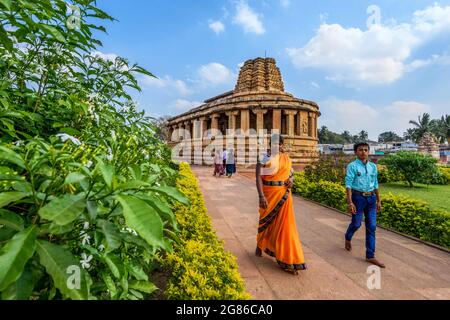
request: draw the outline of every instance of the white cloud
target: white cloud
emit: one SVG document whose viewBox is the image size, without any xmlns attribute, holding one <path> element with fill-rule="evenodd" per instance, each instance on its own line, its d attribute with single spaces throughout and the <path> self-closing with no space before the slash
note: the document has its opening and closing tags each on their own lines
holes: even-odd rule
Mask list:
<svg viewBox="0 0 450 320">
<path fill-rule="evenodd" d="M 216 34 L 218 34 L 225 31 L 225 26 L 222 22 L 218 21 L 214 21 L 209 23 L 209 28 L 213 30 Z"/>
<path fill-rule="evenodd" d="M 96 56 L 102 58 L 104 60 L 110 61 L 114 62 L 118 55 L 113 53 L 105 53 L 98 51 L 93 51 L 91 54 L 91 56 L 96 57 Z"/>
<path fill-rule="evenodd" d="M 356 85 L 367 85 L 390 84 L 401 78 L 405 73 L 427 65 L 432 61 L 416 60 L 410 62 L 413 51 L 424 44 L 435 36 L 450 31 L 450 7 L 441 7 L 437 4 L 415 13 L 411 23 L 387 25 L 375 25 L 366 31 L 358 28 L 346 28 L 338 24 L 332 24 L 322 23 L 315 35 L 306 45 L 300 48 L 288 48 L 287 51 L 294 65 L 299 68 L 311 67 L 322 69 L 327 72 L 327 79 L 338 82 Z"/>
<path fill-rule="evenodd" d="M 179 112 L 184 111 L 186 111 L 199 106 L 203 104 L 202 103 L 197 101 L 190 101 L 183 99 L 177 99 L 169 105 L 170 110 L 171 109 L 175 109 Z"/>
<path fill-rule="evenodd" d="M 289 7 L 290 3 L 291 3 L 290 0 L 280 0 L 280 2 L 281 6 L 285 8 Z"/>
<path fill-rule="evenodd" d="M 233 19 L 233 23 L 239 25 L 243 28 L 245 33 L 265 34 L 265 29 L 261 20 L 261 14 L 257 14 L 251 9 L 246 1 L 242 0 L 236 4 L 236 14 Z"/>
<path fill-rule="evenodd" d="M 411 127 L 408 121 L 417 119 L 418 116 L 426 112 L 431 113 L 431 106 L 413 101 L 396 101 L 387 106 L 377 107 L 371 106 L 355 100 L 342 100 L 333 98 L 324 101 L 320 104 L 322 115 L 319 119 L 319 126 L 325 125 L 332 131 L 341 133 L 345 130 L 349 130 L 352 134 L 356 134 L 363 130 L 367 131 L 371 140 L 377 140 L 378 135 L 383 132 L 389 131 L 393 131 L 402 136 L 406 129 Z"/>
<path fill-rule="evenodd" d="M 143 85 L 144 86 L 149 87 L 160 88 L 175 89 L 179 94 L 183 96 L 187 95 L 191 93 L 191 91 L 183 80 L 175 79 L 167 75 L 162 78 L 156 78 L 148 76 L 144 76 L 140 77 L 140 80 Z"/>
<path fill-rule="evenodd" d="M 225 66 L 219 63 L 214 62 L 206 65 L 201 66 L 198 72 L 199 74 L 201 83 L 208 85 L 216 85 L 229 83 L 233 83 L 236 77 L 236 75 L 229 69 Z"/>
</svg>

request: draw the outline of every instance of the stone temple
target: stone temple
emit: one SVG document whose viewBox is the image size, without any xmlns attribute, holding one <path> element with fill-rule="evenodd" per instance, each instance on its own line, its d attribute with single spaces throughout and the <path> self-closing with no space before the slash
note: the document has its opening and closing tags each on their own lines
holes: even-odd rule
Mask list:
<svg viewBox="0 0 450 320">
<path fill-rule="evenodd" d="M 256 162 L 256 148 L 261 145 L 261 139 L 254 138 L 258 132 L 259 137 L 263 136 L 265 144 L 271 133 L 279 132 L 284 136 L 287 149 L 295 167 L 301 168 L 318 158 L 318 149 L 317 120 L 320 115 L 319 106 L 314 102 L 294 97 L 292 94 L 285 92 L 282 76 L 274 58 L 257 58 L 245 62 L 240 71 L 237 83 L 233 90 L 205 100 L 203 104 L 186 112 L 169 119 L 168 126 L 170 139 L 169 144 L 178 155 L 182 155 L 193 163 L 204 164 L 210 153 L 208 147 L 212 142 L 227 148 L 225 135 L 230 132 L 238 132 L 232 143 L 238 157 L 238 165 L 250 166 Z"/>
</svg>

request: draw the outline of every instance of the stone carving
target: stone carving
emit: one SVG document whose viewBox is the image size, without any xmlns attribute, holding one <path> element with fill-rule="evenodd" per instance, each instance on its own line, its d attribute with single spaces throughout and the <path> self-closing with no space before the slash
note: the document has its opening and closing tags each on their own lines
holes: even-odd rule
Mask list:
<svg viewBox="0 0 450 320">
<path fill-rule="evenodd" d="M 307 118 L 303 118 L 301 122 L 301 124 L 302 130 L 301 130 L 303 135 L 307 135 L 308 133 L 308 120 Z"/>
<path fill-rule="evenodd" d="M 419 152 L 424 154 L 428 154 L 435 158 L 439 159 L 440 158 L 439 145 L 435 136 L 432 133 L 426 132 L 420 140 L 418 150 Z"/>
<path fill-rule="evenodd" d="M 284 86 L 279 68 L 276 65 L 275 59 L 271 58 L 257 58 L 255 59 L 246 61 L 240 71 L 239 77 L 235 88 L 235 92 L 258 91 L 264 91 L 275 90 L 284 92 Z"/>
</svg>

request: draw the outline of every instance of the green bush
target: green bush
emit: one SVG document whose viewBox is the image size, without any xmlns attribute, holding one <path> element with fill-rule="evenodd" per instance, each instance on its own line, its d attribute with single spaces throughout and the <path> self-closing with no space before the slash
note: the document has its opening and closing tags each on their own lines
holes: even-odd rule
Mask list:
<svg viewBox="0 0 450 320">
<path fill-rule="evenodd" d="M 404 196 L 395 196 L 390 194 L 382 198 L 382 210 L 378 216 L 378 223 L 385 226 L 393 229 L 442 246 L 450 247 L 450 213 L 439 210 L 432 210 L 426 202 L 409 198 Z"/>
<path fill-rule="evenodd" d="M 310 199 L 315 201 L 337 209 L 345 212 L 347 206 L 346 203 L 346 193 L 345 188 L 341 185 L 337 183 L 326 181 L 320 181 L 318 182 L 312 182 L 308 187 L 306 194 L 306 198 Z"/>
<path fill-rule="evenodd" d="M 408 183 L 410 187 L 413 187 L 413 182 L 417 182 L 430 184 L 434 177 L 438 177 L 439 173 L 437 167 L 437 160 L 429 155 L 426 155 L 414 152 L 402 151 L 392 154 L 379 160 L 379 164 L 386 165 L 390 172 L 400 172 L 404 178 Z"/>
<path fill-rule="evenodd" d="M 346 167 L 349 162 L 349 157 L 343 154 L 325 155 L 322 154 L 317 161 L 309 165 L 305 169 L 304 174 L 308 181 L 315 182 L 325 180 L 341 184 L 345 184 L 344 183 L 346 172 Z"/>
<path fill-rule="evenodd" d="M 178 244 L 174 245 L 174 252 L 167 254 L 166 265 L 172 269 L 172 274 L 165 293 L 168 299 L 206 300 L 241 299 L 250 299 L 250 295 L 245 291 L 245 287 L 238 271 L 235 257 L 225 250 L 222 242 L 218 240 L 212 228 L 210 219 L 207 214 L 202 195 L 196 178 L 187 163 L 180 163 L 180 176 L 177 182 L 177 186 L 190 200 L 191 206 L 176 204 L 173 209 L 176 215 L 180 230 L 179 234 L 180 240 Z"/>
<path fill-rule="evenodd" d="M 306 197 L 308 190 L 309 183 L 305 175 L 305 172 L 301 171 L 303 172 L 294 172 L 294 184 L 292 189 L 294 194 L 295 193 Z"/>
<path fill-rule="evenodd" d="M 400 172 L 390 170 L 384 166 L 380 165 L 378 167 L 378 182 L 381 183 L 387 183 L 392 182 L 405 181 L 404 177 L 403 176 Z"/>
</svg>

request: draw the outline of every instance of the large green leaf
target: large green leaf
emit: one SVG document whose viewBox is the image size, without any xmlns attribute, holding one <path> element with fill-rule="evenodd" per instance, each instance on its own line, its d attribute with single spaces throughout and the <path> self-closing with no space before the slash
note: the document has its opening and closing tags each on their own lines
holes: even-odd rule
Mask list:
<svg viewBox="0 0 450 320">
<path fill-rule="evenodd" d="M 99 162 L 99 169 L 107 186 L 110 188 L 112 188 L 114 179 L 114 166 L 107 164 L 101 162 L 100 164 Z"/>
<path fill-rule="evenodd" d="M 126 195 L 121 195 L 116 197 L 123 207 L 123 212 L 127 225 L 138 233 L 142 238 L 146 240 L 148 244 L 159 247 L 163 245 L 163 224 L 161 219 L 156 210 L 143 201 L 132 196 Z"/>
<path fill-rule="evenodd" d="M 0 251 L 0 291 L 2 291 L 19 278 L 27 261 L 32 257 L 35 251 L 35 246 L 37 234 L 37 230 L 35 226 L 31 226 L 26 229 L 18 233 L 11 239 L 8 242 Z"/>
<path fill-rule="evenodd" d="M 177 189 L 173 187 L 163 186 L 162 187 L 152 188 L 150 189 L 153 191 L 160 193 L 162 193 L 186 205 L 190 205 L 189 199 L 182 193 Z"/>
<path fill-rule="evenodd" d="M 28 195 L 27 193 L 20 192 L 16 192 L 12 191 L 14 192 L 6 192 L 0 193 L 0 208 L 1 208 L 13 202 L 20 200 Z"/>
<path fill-rule="evenodd" d="M 65 195 L 61 198 L 56 198 L 51 201 L 46 205 L 39 210 L 39 215 L 43 218 L 54 222 L 59 225 L 65 225 L 73 221 L 83 212 L 86 207 L 86 202 L 82 195 Z"/>
<path fill-rule="evenodd" d="M 3 146 L 0 146 L 0 160 L 4 160 L 17 165 L 21 167 L 21 168 L 25 168 L 25 164 L 21 156 L 12 150 Z"/>
<path fill-rule="evenodd" d="M 7 10 L 11 10 L 11 1 L 13 0 L 0 0 L 0 2 Z"/>
<path fill-rule="evenodd" d="M 86 178 L 86 176 L 80 173 L 74 172 L 71 173 L 66 176 L 68 177 L 66 177 L 63 185 L 79 183 L 81 181 Z"/>
<path fill-rule="evenodd" d="M 7 210 L 1 209 L 0 210 L 0 224 L 2 224 L 8 227 L 18 231 L 22 231 L 24 228 L 24 223 L 23 218 L 19 215 L 13 212 Z"/>
<path fill-rule="evenodd" d="M 33 290 L 34 285 L 32 272 L 29 267 L 25 267 L 25 268 L 18 280 L 10 285 L 8 288 L 3 291 L 1 296 L 2 300 L 27 300 L 31 294 Z"/>
<path fill-rule="evenodd" d="M 155 196 L 151 195 L 142 195 L 140 194 L 135 196 L 145 201 L 159 212 L 160 216 L 164 218 L 165 220 L 169 221 L 172 227 L 176 228 L 177 225 L 176 218 L 171 208 L 164 202 L 159 199 Z"/>
<path fill-rule="evenodd" d="M 40 24 L 40 28 L 46 33 L 53 36 L 57 40 L 61 42 L 65 42 L 66 40 L 61 32 L 55 27 L 50 25 Z"/>
<path fill-rule="evenodd" d="M 104 234 L 106 242 L 106 252 L 109 252 L 114 250 L 118 248 L 121 244 L 122 239 L 120 231 L 117 229 L 116 225 L 110 222 L 105 220 L 99 219 L 96 224 L 100 227 L 102 233 Z"/>
<path fill-rule="evenodd" d="M 61 246 L 47 242 L 48 241 L 38 240 L 37 243 L 36 250 L 39 255 L 40 261 L 45 268 L 48 274 L 52 277 L 55 287 L 59 289 L 64 296 L 74 300 L 87 300 L 89 296 L 88 281 L 88 276 L 84 270 L 80 267 L 79 263 L 72 254 L 72 253 Z M 75 283 L 71 282 L 71 281 L 76 274 L 78 273 L 72 270 L 78 270 L 80 275 L 79 282 L 79 288 L 71 286 Z"/>
<path fill-rule="evenodd" d="M 147 281 L 130 281 L 129 284 L 129 288 L 133 289 L 150 294 L 159 289 L 152 283 Z"/>
</svg>

